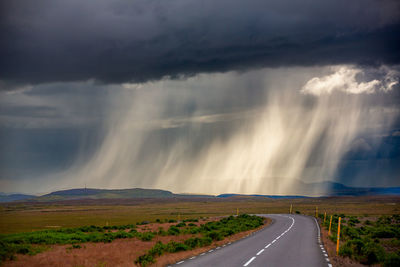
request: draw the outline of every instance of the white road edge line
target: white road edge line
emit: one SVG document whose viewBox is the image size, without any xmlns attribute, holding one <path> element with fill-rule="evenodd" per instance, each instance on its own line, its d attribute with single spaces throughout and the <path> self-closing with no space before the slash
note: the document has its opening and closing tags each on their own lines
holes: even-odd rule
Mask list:
<svg viewBox="0 0 400 267">
<path fill-rule="evenodd" d="M 246 266 L 250 264 L 256 257 L 255 256 L 253 257 L 242 266 Z"/>
<path fill-rule="evenodd" d="M 181 261 L 179 262 L 175 264 L 178 264 L 185 263 L 183 262 L 185 261 Z"/>
<path fill-rule="evenodd" d="M 321 243 L 320 245 L 320 246 L 324 256 L 325 256 L 325 260 L 328 262 L 330 262 L 329 256 L 328 255 L 325 250 L 323 245 Z M 318 240 L 320 244 L 321 242 L 320 237 L 320 228 L 316 218 L 314 218 L 315 222 L 317 226 L 318 232 Z M 332 267 L 332 265 L 328 263 L 328 267 Z"/>
</svg>

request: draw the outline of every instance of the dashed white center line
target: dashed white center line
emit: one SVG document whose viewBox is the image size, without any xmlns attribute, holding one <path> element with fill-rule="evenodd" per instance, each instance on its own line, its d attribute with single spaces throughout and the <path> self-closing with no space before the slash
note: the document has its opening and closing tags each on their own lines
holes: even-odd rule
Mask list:
<svg viewBox="0 0 400 267">
<path fill-rule="evenodd" d="M 246 266 L 250 264 L 256 257 L 253 257 L 248 261 L 242 266 Z"/>
<path fill-rule="evenodd" d="M 196 256 L 194 256 L 190 258 L 192 260 L 196 258 Z"/>
<path fill-rule="evenodd" d="M 210 253 L 214 251 L 215 250 L 209 250 L 208 252 Z"/>
<path fill-rule="evenodd" d="M 202 254 L 199 255 L 201 256 L 206 255 L 204 254 L 206 253 L 202 253 Z"/>
<path fill-rule="evenodd" d="M 179 261 L 181 262 L 176 263 L 177 265 L 185 262 L 183 261 Z"/>
<path fill-rule="evenodd" d="M 288 229 L 287 229 L 274 239 L 272 242 L 265 246 L 265 248 L 260 250 L 256 255 L 258 256 L 259 255 L 264 252 L 264 249 L 268 248 L 270 246 L 274 243 L 285 234 L 292 228 L 295 222 L 294 218 L 287 216 L 283 216 L 289 218 L 292 220 L 292 223 Z M 253 257 L 242 266 L 246 266 L 250 264 L 256 257 L 255 256 Z"/>
</svg>

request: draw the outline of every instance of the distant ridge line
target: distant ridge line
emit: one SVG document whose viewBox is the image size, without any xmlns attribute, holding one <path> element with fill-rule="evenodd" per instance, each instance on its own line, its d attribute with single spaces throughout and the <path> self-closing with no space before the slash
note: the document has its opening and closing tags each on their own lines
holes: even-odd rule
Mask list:
<svg viewBox="0 0 400 267">
<path fill-rule="evenodd" d="M 89 199 L 135 199 L 158 198 L 184 198 L 188 199 L 199 198 L 208 198 L 215 199 L 248 197 L 259 198 L 282 199 L 287 199 L 321 197 L 350 196 L 385 196 L 389 195 L 400 196 L 400 187 L 387 187 L 389 188 L 373 187 L 362 188 L 360 187 L 349 187 L 339 183 L 332 182 L 306 183 L 298 180 L 293 182 L 293 187 L 297 193 L 284 195 L 243 194 L 227 193 L 216 195 L 190 194 L 176 194 L 168 190 L 136 188 L 124 189 L 108 189 L 84 188 L 80 188 L 61 190 L 38 196 L 23 194 L 0 194 L 0 202 L 26 201 L 33 202 L 46 202 L 70 200 Z M 325 192 L 321 195 L 316 195 L 315 192 Z"/>
</svg>

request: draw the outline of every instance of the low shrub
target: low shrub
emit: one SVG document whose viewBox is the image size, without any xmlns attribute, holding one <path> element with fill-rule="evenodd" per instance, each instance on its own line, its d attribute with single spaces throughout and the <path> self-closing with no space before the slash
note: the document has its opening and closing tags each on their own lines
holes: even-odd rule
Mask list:
<svg viewBox="0 0 400 267">
<path fill-rule="evenodd" d="M 144 267 L 149 265 L 155 262 L 155 260 L 153 256 L 149 254 L 146 254 L 139 256 L 135 261 L 136 264 L 140 264 L 139 265 Z"/>
<path fill-rule="evenodd" d="M 168 233 L 163 229 L 165 228 L 159 227 L 157 234 L 161 236 L 166 236 Z"/>
<path fill-rule="evenodd" d="M 198 222 L 198 219 L 186 219 L 184 220 L 182 221 L 184 222 Z"/>
<path fill-rule="evenodd" d="M 202 245 L 202 243 L 201 238 L 195 237 L 194 238 L 190 238 L 184 241 L 184 244 L 190 248 L 192 249 L 197 247 L 201 247 Z"/>
<path fill-rule="evenodd" d="M 392 227 L 386 226 L 382 226 L 378 228 L 372 233 L 372 237 L 381 238 L 392 238 L 396 236 L 396 230 L 391 228 Z"/>
<path fill-rule="evenodd" d="M 385 257 L 385 252 L 382 246 L 374 242 L 367 242 L 363 247 L 361 251 L 361 255 L 364 257 L 361 260 L 362 263 L 369 265 L 383 261 Z"/>
<path fill-rule="evenodd" d="M 217 231 L 210 231 L 206 236 L 211 238 L 213 240 L 217 241 L 222 240 L 224 236 L 223 236 L 221 232 Z"/>
<path fill-rule="evenodd" d="M 144 241 L 150 241 L 154 238 L 154 234 L 151 232 L 144 232 L 142 233 L 138 233 L 137 237 L 141 240 Z"/>
<path fill-rule="evenodd" d="M 185 227 L 186 225 L 186 223 L 182 222 L 175 225 L 177 227 Z"/>
<path fill-rule="evenodd" d="M 189 249 L 189 247 L 183 243 L 179 243 L 174 241 L 170 241 L 170 242 L 166 244 L 166 251 L 172 253 L 178 252 L 181 251 L 185 251 Z"/>
<path fill-rule="evenodd" d="M 385 258 L 383 266 L 386 267 L 396 267 L 400 266 L 400 255 L 396 253 L 388 253 Z"/>
<path fill-rule="evenodd" d="M 149 254 L 153 256 L 161 256 L 164 252 L 166 249 L 166 245 L 165 245 L 159 241 L 159 242 L 156 243 L 153 248 L 152 248 L 148 251 L 148 255 Z"/>
<path fill-rule="evenodd" d="M 179 235 L 180 233 L 180 229 L 175 226 L 170 226 L 167 232 L 169 236 L 170 235 Z"/>
</svg>

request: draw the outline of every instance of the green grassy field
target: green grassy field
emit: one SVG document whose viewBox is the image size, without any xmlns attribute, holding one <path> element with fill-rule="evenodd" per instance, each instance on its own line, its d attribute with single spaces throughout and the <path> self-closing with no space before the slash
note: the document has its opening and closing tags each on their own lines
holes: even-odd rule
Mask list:
<svg viewBox="0 0 400 267">
<path fill-rule="evenodd" d="M 240 213 L 254 214 L 263 213 L 288 213 L 291 203 L 293 207 L 293 212 L 298 211 L 303 214 L 314 215 L 316 205 L 320 212 L 326 212 L 330 214 L 339 213 L 350 215 L 387 215 L 400 214 L 400 197 L 359 197 L 348 197 L 346 198 L 315 198 L 275 200 L 247 198 L 213 201 L 182 201 L 169 203 L 165 202 L 135 205 L 107 205 L 107 202 L 97 202 L 93 205 L 82 204 L 78 206 L 74 201 L 74 205 L 54 203 L 14 204 L 3 204 L 0 208 L 0 233 L 13 233 L 67 227 L 77 227 L 91 225 L 101 226 L 134 224 L 143 221 L 153 222 L 157 219 L 163 220 L 167 219 L 209 217 L 236 214 L 238 208 Z"/>
<path fill-rule="evenodd" d="M 365 217 L 363 216 L 351 216 L 343 214 L 336 214 L 332 215 L 332 222 L 330 222 L 330 217 L 323 222 L 324 218 L 324 214 L 318 214 L 324 228 L 328 230 L 331 223 L 331 234 L 329 238 L 333 243 L 337 242 L 339 216 L 341 219 L 340 244 L 339 255 L 343 257 L 348 257 L 365 265 L 380 264 L 385 267 L 391 267 L 400 266 L 400 215 L 389 215 Z"/>
</svg>

